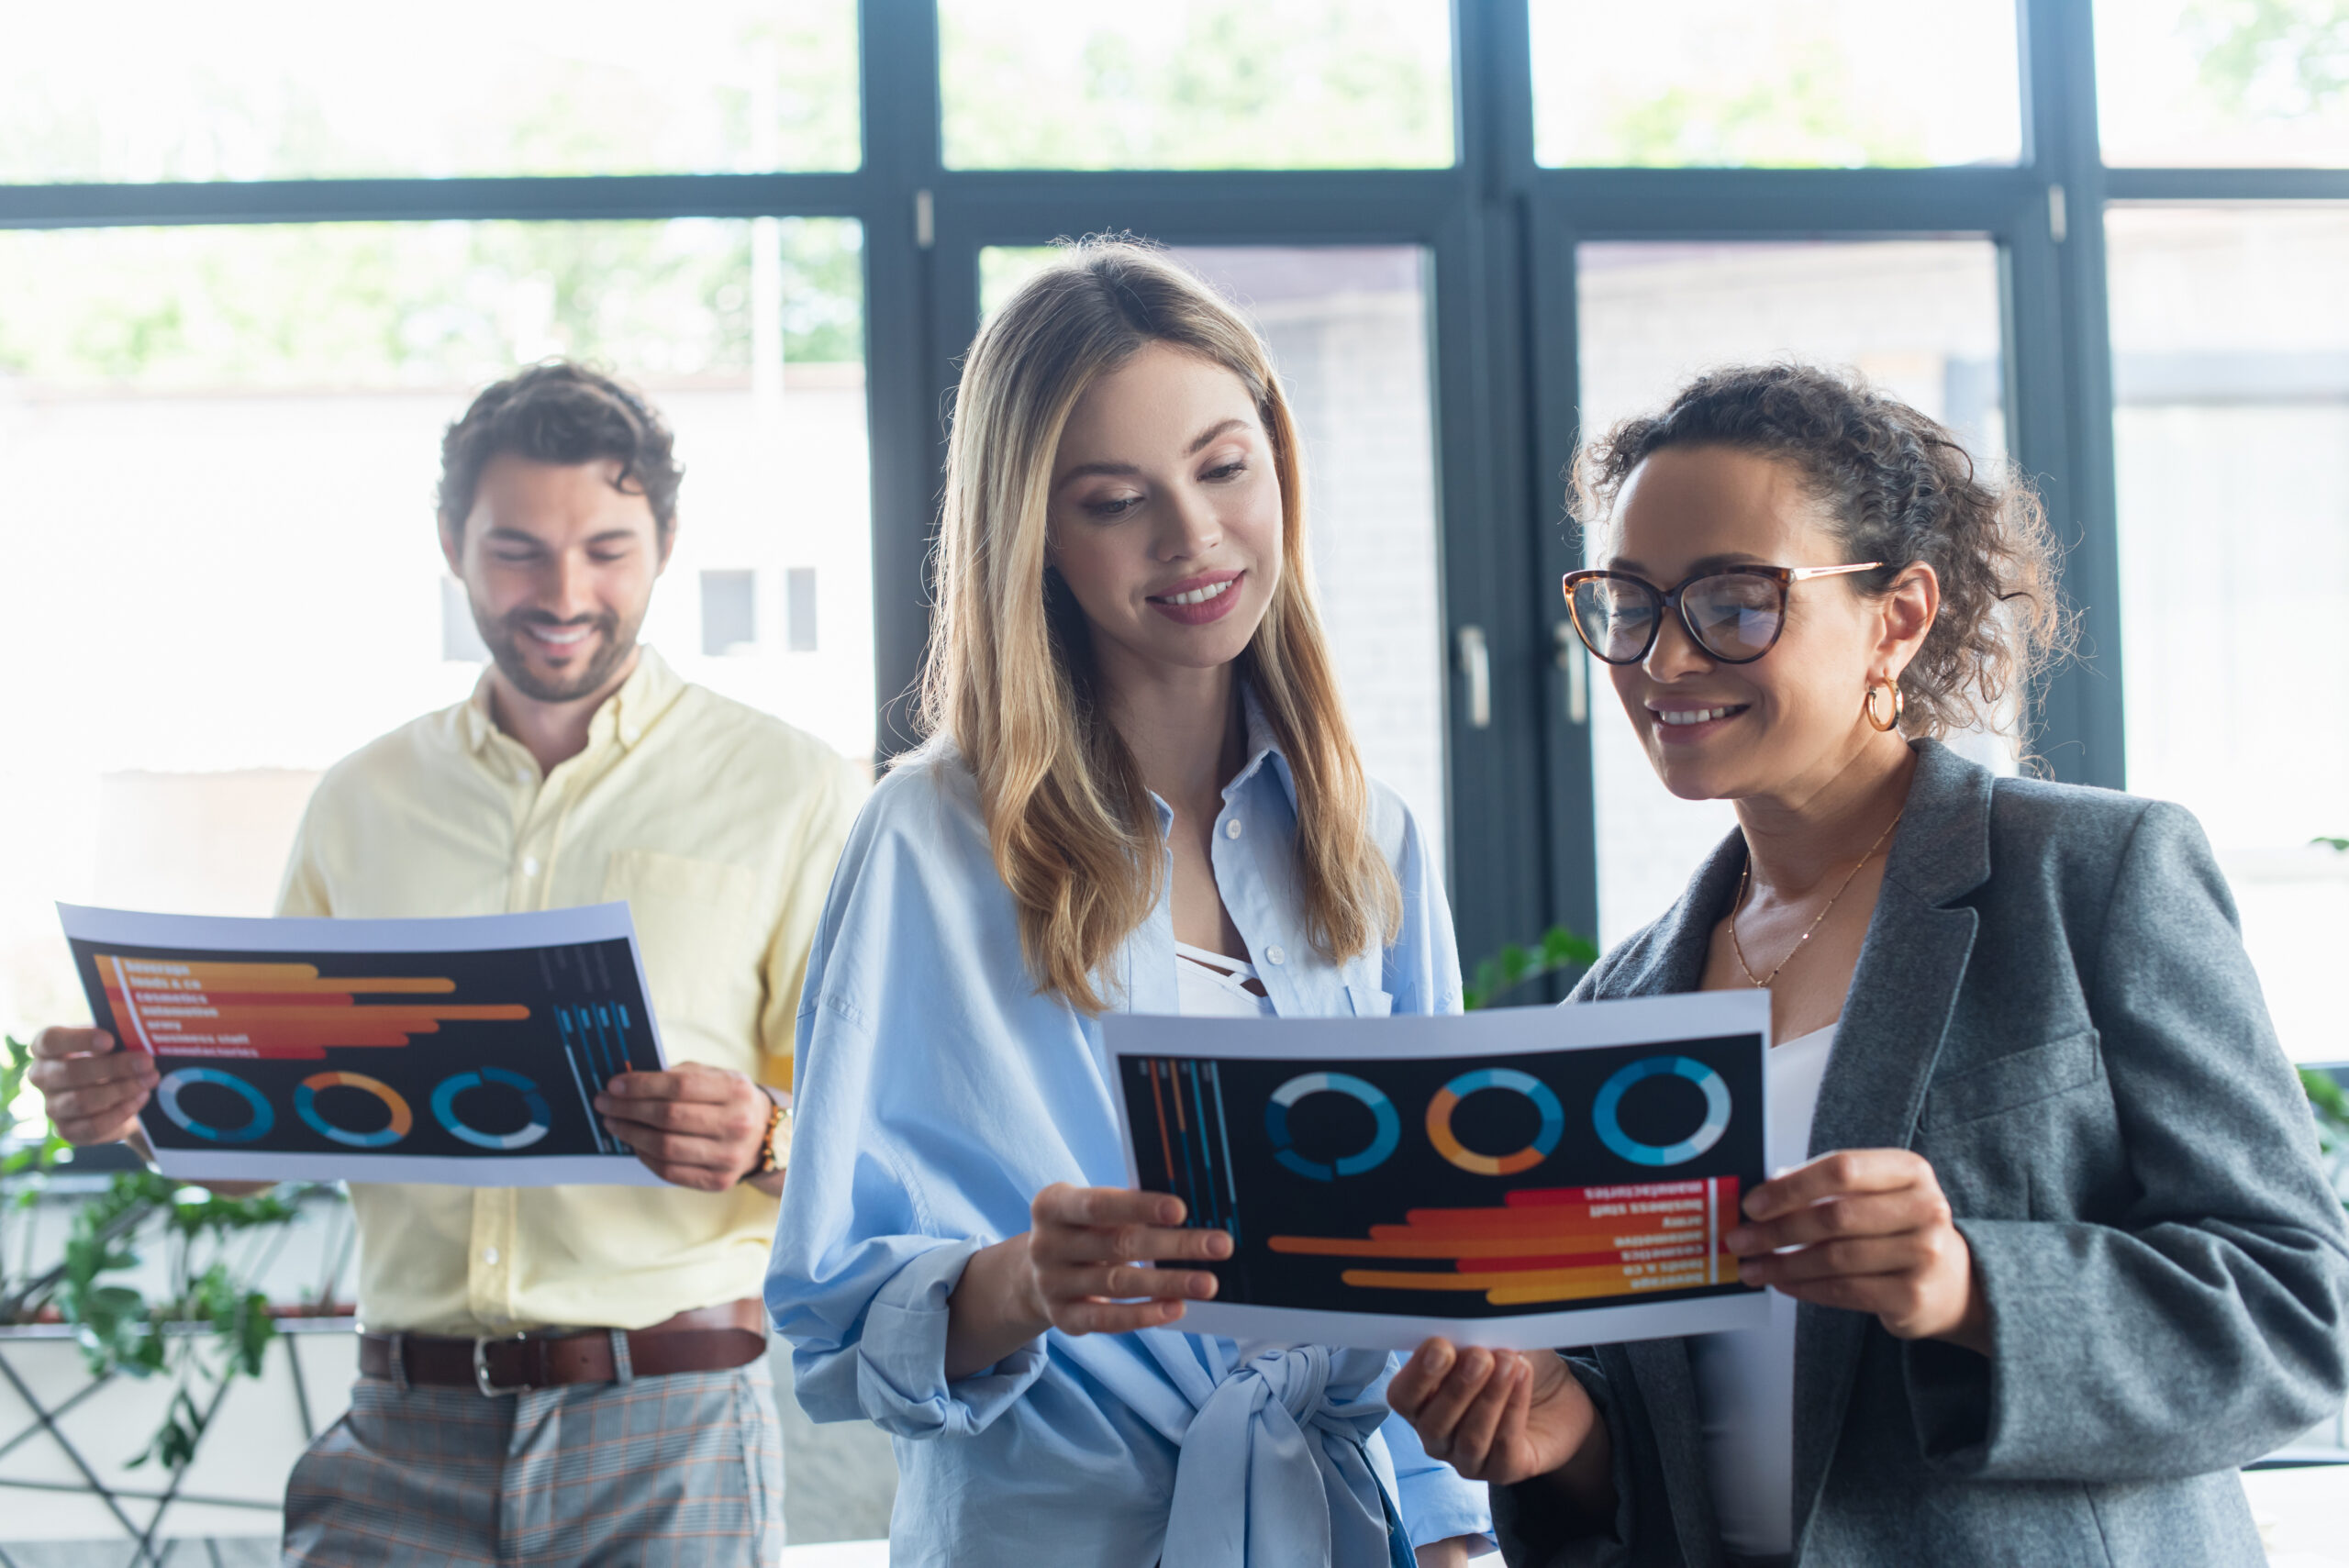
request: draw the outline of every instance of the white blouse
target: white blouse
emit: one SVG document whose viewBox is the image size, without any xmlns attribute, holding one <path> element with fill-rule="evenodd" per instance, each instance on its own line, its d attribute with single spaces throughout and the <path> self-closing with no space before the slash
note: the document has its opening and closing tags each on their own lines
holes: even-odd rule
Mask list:
<svg viewBox="0 0 2349 1568">
<path fill-rule="evenodd" d="M 1274 1017 L 1274 1008 L 1269 997 L 1247 989 L 1247 983 L 1259 981 L 1256 969 L 1249 962 L 1176 940 L 1175 945 L 1178 1007 L 1182 1016 Z"/>
<path fill-rule="evenodd" d="M 1773 1290 L 1768 1293 L 1769 1319 L 1766 1328 L 1695 1337 L 1689 1346 L 1708 1473 L 1723 1545 L 1738 1556 L 1768 1557 L 1791 1553 L 1796 1300 Z M 1838 1028 L 1832 1026 L 1774 1048 L 1768 1057 L 1769 1121 L 1765 1140 L 1765 1164 L 1774 1174 L 1805 1162 L 1816 1106 Z"/>
</svg>

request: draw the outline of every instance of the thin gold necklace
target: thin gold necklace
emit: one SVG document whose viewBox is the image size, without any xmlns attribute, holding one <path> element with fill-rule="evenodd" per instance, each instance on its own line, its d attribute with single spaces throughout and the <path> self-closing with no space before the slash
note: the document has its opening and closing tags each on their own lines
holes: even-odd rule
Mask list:
<svg viewBox="0 0 2349 1568">
<path fill-rule="evenodd" d="M 1885 828 L 1852 869 L 1840 886 L 1784 960 L 1765 977 L 1756 977 L 1743 954 L 1736 925 L 1750 889 L 1753 854 L 1750 849 L 1741 877 L 1740 890 L 1729 921 L 1733 951 L 1746 979 L 1756 988 L 1769 987 L 1820 927 L 1869 859 L 1873 857 L 1905 814 L 1905 807 Z"/>
</svg>

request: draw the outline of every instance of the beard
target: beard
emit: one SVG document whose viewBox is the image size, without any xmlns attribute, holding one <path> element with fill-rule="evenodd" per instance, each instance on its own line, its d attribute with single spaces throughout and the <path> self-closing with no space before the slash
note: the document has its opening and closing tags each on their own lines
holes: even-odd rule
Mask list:
<svg viewBox="0 0 2349 1568">
<path fill-rule="evenodd" d="M 625 622 L 609 611 L 584 621 L 562 621 L 538 611 L 524 609 L 495 618 L 484 613 L 477 602 L 472 606 L 476 627 L 498 670 L 519 693 L 537 702 L 557 704 L 576 701 L 600 690 L 634 652 L 643 616 L 641 611 Z M 598 634 L 592 644 L 598 650 L 577 672 L 563 672 L 550 679 L 533 671 L 520 643 L 526 626 L 567 627 L 585 624 Z"/>
</svg>

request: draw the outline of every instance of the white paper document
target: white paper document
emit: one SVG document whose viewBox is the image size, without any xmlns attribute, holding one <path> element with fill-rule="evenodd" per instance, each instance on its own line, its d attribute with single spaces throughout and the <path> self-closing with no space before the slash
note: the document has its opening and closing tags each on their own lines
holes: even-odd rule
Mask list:
<svg viewBox="0 0 2349 1568">
<path fill-rule="evenodd" d="M 1405 1349 L 1435 1333 L 1461 1342 L 1520 1349 L 1611 1342 L 1763 1327 L 1767 1305 L 1722 1243 L 1744 1195 L 1765 1178 L 1769 996 L 1759 990 L 1485 1012 L 1458 1017 L 1300 1019 L 1111 1016 L 1104 1019 L 1132 1184 L 1183 1197 L 1191 1225 L 1228 1229 L 1237 1245 L 1218 1266 L 1219 1298 L 1187 1306 L 1185 1329 L 1252 1340 Z"/>
<path fill-rule="evenodd" d="M 443 919 L 237 918 L 171 916 L 59 906 L 94 1018 L 128 1050 L 151 1054 L 162 1076 L 140 1120 L 163 1173 L 185 1180 L 338 1180 L 509 1187 L 564 1184 L 661 1184 L 594 1114 L 591 1098 L 619 1072 L 662 1070 L 664 1061 L 626 903 L 535 913 Z"/>
</svg>

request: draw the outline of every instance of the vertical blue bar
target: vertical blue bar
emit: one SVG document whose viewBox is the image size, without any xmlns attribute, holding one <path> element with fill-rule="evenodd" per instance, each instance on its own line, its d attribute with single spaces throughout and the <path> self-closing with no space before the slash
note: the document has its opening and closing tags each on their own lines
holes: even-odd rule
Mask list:
<svg viewBox="0 0 2349 1568">
<path fill-rule="evenodd" d="M 1219 1137 L 1224 1169 L 1226 1190 L 1230 1201 L 1228 1227 L 1236 1251 L 1241 1240 L 1241 1230 L 1238 1214 L 1238 1196 L 1229 1142 L 1229 1121 L 1220 1085 L 1219 1062 L 1209 1062 L 1208 1072 L 1214 1094 Z"/>
<path fill-rule="evenodd" d="M 1205 1179 L 1204 1189 L 1208 1200 L 1206 1217 L 1208 1228 L 1219 1228 L 1222 1208 L 1217 1195 L 1212 1152 L 1211 1130 L 1206 1118 L 1198 1065 L 1196 1061 L 1186 1061 L 1185 1064 L 1194 1103 L 1194 1120 L 1200 1149 L 1200 1162 Z"/>
<path fill-rule="evenodd" d="M 1188 1212 L 1186 1221 L 1191 1224 L 1197 1224 L 1200 1209 L 1197 1200 L 1197 1183 L 1193 1172 L 1191 1135 L 1185 1131 L 1177 1140 L 1183 1150 L 1185 1174 L 1185 1189 L 1183 1195 Z M 1170 1085 L 1179 1100 L 1182 1089 L 1175 1064 L 1172 1061 L 1168 1063 Z"/>
</svg>

